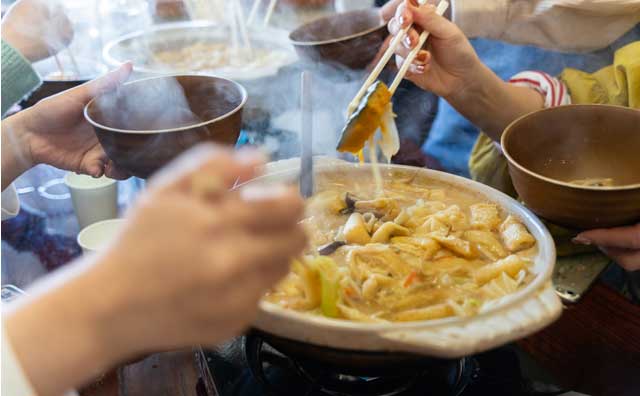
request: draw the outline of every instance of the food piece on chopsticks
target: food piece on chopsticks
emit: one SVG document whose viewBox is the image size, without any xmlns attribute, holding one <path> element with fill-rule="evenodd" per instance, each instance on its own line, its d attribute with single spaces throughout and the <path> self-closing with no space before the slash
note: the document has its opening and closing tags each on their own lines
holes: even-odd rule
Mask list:
<svg viewBox="0 0 640 396">
<path fill-rule="evenodd" d="M 388 117 L 383 117 L 385 113 L 390 110 L 391 94 L 386 85 L 382 81 L 378 81 L 370 86 L 354 113 L 350 116 L 342 132 L 342 136 L 338 145 L 337 150 L 341 152 L 347 152 L 358 155 L 363 149 L 365 145 L 374 135 L 383 122 L 383 118 L 388 119 Z"/>
</svg>

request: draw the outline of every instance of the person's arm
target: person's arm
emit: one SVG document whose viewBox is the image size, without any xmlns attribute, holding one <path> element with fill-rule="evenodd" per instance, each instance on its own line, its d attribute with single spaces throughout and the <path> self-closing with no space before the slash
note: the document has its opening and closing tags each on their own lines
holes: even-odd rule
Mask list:
<svg viewBox="0 0 640 396">
<path fill-rule="evenodd" d="M 397 7 L 396 15 L 389 23 L 389 29 L 392 35 L 398 34 L 403 26 L 416 23 L 408 34 L 412 45 L 403 45 L 397 51 L 397 62 L 402 62 L 409 51 L 417 43 L 419 34 L 416 27 L 430 32 L 429 51 L 423 49 L 419 52 L 406 77 L 420 87 L 445 99 L 457 110 L 485 132 L 493 139 L 499 141 L 501 133 L 510 122 L 527 113 L 543 108 L 544 104 L 544 97 L 534 89 L 514 85 L 503 81 L 481 62 L 468 40 L 457 26 L 443 17 L 436 14 L 433 5 L 414 6 L 416 0 L 407 0 Z"/>
<path fill-rule="evenodd" d="M 452 0 L 452 19 L 468 37 L 482 37 L 503 40 L 511 43 L 533 45 L 545 48 L 568 51 L 589 51 L 602 48 L 610 44 L 636 25 L 640 20 L 640 2 L 635 0 L 483 0 Z"/>
<path fill-rule="evenodd" d="M 190 150 L 149 180 L 148 187 L 128 215 L 126 225 L 105 250 L 71 264 L 41 280 L 13 305 L 3 306 L 3 324 L 7 338 L 26 377 L 39 396 L 58 395 L 70 388 L 79 387 L 115 365 L 147 353 L 203 344 L 214 345 L 241 333 L 255 317 L 259 301 L 265 292 L 287 273 L 291 258 L 301 254 L 306 244 L 306 236 L 299 222 L 303 214 L 303 202 L 297 191 L 281 186 L 254 186 L 252 191 L 227 191 L 238 179 L 242 182 L 257 176 L 255 169 L 263 164 L 263 158 L 255 151 L 234 151 L 211 145 L 204 145 Z"/>
<path fill-rule="evenodd" d="M 22 115 L 19 113 L 2 121 L 1 146 L 1 154 L 2 178 L 1 186 L 3 191 L 17 178 L 23 173 L 32 167 L 32 162 L 28 150 L 28 144 L 25 140 L 24 131 L 24 127 L 21 125 Z"/>
<path fill-rule="evenodd" d="M 20 54 L 21 53 L 12 47 L 3 39 L 1 51 L 2 64 L 1 83 L 2 87 L 1 102 L 1 113 L 2 117 L 11 107 L 33 91 L 40 85 L 41 81 L 39 76 L 32 67 L 29 61 Z"/>
<path fill-rule="evenodd" d="M 482 64 L 474 75 L 474 81 L 463 89 L 454 92 L 443 98 L 493 140 L 499 142 L 503 131 L 510 123 L 521 116 L 543 108 L 544 99 L 538 92 L 530 88 L 514 85 L 502 80 L 486 66 Z"/>
</svg>

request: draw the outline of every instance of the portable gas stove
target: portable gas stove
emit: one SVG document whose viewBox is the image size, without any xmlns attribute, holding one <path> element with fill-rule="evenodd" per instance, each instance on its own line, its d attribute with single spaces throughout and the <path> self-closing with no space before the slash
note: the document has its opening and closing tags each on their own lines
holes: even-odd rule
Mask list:
<svg viewBox="0 0 640 396">
<path fill-rule="evenodd" d="M 344 374 L 340 367 L 329 366 L 310 361 L 304 361 L 286 356 L 271 346 L 259 335 L 252 333 L 247 336 L 239 338 L 215 350 L 201 350 L 197 352 L 197 359 L 202 381 L 198 390 L 201 396 L 274 396 L 279 395 L 314 396 L 423 396 L 427 395 L 460 396 L 487 395 L 495 396 L 534 395 L 559 395 L 565 392 L 557 387 L 547 384 L 553 380 L 526 355 L 514 346 L 506 346 L 484 353 L 456 360 L 435 360 L 425 357 L 423 364 L 419 361 L 411 368 L 404 369 L 402 373 L 392 372 L 388 375 L 378 373 L 374 376 Z"/>
</svg>

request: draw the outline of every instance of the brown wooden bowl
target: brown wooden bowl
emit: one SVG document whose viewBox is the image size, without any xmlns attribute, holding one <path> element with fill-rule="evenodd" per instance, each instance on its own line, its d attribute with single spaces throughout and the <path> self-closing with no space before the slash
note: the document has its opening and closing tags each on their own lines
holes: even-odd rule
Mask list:
<svg viewBox="0 0 640 396">
<path fill-rule="evenodd" d="M 374 8 L 363 10 L 359 10 L 336 14 L 318 19 L 299 27 L 290 33 L 289 37 L 299 57 L 304 60 L 326 64 L 338 64 L 354 70 L 364 69 L 374 58 L 388 34 L 386 26 L 381 17 L 379 9 Z"/>
<path fill-rule="evenodd" d="M 177 75 L 143 79 L 124 84 L 119 90 L 98 97 L 89 102 L 85 108 L 85 117 L 93 126 L 98 139 L 108 156 L 119 167 L 138 177 L 146 178 L 187 149 L 201 142 L 207 141 L 234 146 L 240 133 L 241 125 L 242 111 L 247 99 L 247 93 L 241 85 L 231 80 L 211 76 Z M 155 83 L 162 83 L 173 78 L 182 88 L 190 110 L 199 119 L 188 123 L 172 120 L 158 121 L 163 119 L 163 114 L 144 114 L 134 102 L 139 98 L 148 98 L 148 88 Z"/>
<path fill-rule="evenodd" d="M 640 221 L 640 110 L 608 105 L 569 105 L 542 110 L 523 116 L 507 127 L 502 137 L 502 149 L 508 161 L 509 172 L 516 190 L 522 200 L 533 212 L 555 224 L 578 229 L 587 229 L 627 225 Z M 613 178 L 614 187 L 591 187 L 576 185 L 568 182 L 590 178 Z"/>
<path fill-rule="evenodd" d="M 36 71 L 42 78 L 42 84 L 22 103 L 23 107 L 31 107 L 41 100 L 48 97 L 78 86 L 98 77 L 106 73 L 108 69 L 104 64 L 90 59 L 80 58 L 74 60 L 78 70 L 73 67 L 73 63 L 68 56 L 58 55 L 59 60 L 67 67 L 64 69 L 72 75 L 64 79 L 55 76 L 55 72 L 59 71 L 57 63 L 53 57 L 34 63 L 33 66 Z"/>
</svg>

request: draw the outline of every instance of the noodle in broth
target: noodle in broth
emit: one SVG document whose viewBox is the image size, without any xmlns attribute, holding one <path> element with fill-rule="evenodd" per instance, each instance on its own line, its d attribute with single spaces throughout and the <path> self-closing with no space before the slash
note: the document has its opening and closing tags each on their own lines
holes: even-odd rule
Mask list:
<svg viewBox="0 0 640 396">
<path fill-rule="evenodd" d="M 266 300 L 294 310 L 316 313 L 331 317 L 367 322 L 424 320 L 476 314 L 493 301 L 517 291 L 533 279 L 530 269 L 532 256 L 537 252 L 536 241 L 519 219 L 503 214 L 499 207 L 470 192 L 416 176 L 408 176 L 405 172 L 385 178 L 382 196 L 377 193 L 375 185 L 368 180 L 358 181 L 337 173 L 322 175 L 318 184 L 323 188 L 307 201 L 306 217 L 303 222 L 310 239 L 310 247 L 305 258 L 295 263 L 289 275 L 266 296 Z"/>
</svg>

